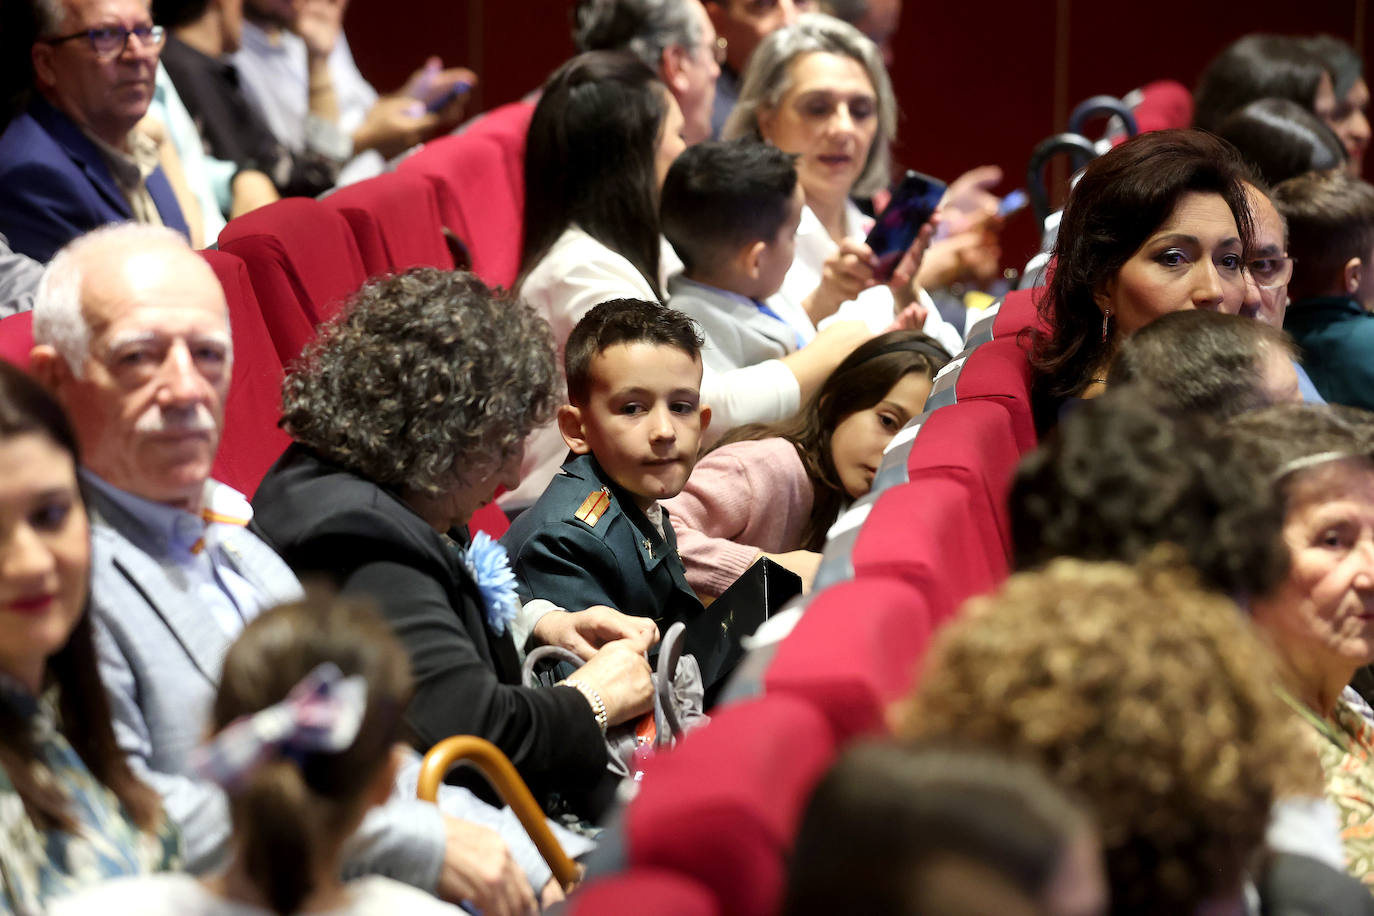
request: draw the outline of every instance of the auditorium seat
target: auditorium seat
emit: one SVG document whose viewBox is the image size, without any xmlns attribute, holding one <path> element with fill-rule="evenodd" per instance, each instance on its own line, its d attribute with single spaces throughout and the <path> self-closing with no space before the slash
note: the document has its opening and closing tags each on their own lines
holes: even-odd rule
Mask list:
<svg viewBox="0 0 1374 916">
<path fill-rule="evenodd" d="M 952 400 L 959 402 L 976 399 L 994 399 L 1008 411 L 1019 451 L 1024 455 L 1035 447 L 1037 440 L 1031 408 L 1030 391 L 1032 374 L 1028 354 L 1015 336 L 994 339 L 973 350 L 962 363 L 952 371 L 950 379 L 941 379 L 945 384 L 935 386 L 944 390 L 944 397 L 937 399 L 934 392 L 928 406 L 940 406 L 951 393 L 944 386 L 952 387 Z"/>
<path fill-rule="evenodd" d="M 29 355 L 33 346 L 32 323 L 32 311 L 24 311 L 0 320 L 0 358 L 27 371 L 29 367 Z"/>
<path fill-rule="evenodd" d="M 414 173 L 390 172 L 341 188 L 322 201 L 343 215 L 353 233 L 366 273 L 370 277 L 402 271 L 419 265 L 452 270 L 454 262 L 443 234 L 443 225 L 436 191 L 429 181 Z"/>
<path fill-rule="evenodd" d="M 625 854 L 631 869 L 653 867 L 670 868 L 711 889 L 725 916 L 772 916 L 784 884 L 785 861 L 810 792 L 837 751 L 831 726 L 819 710 L 805 700 L 785 695 L 769 695 L 719 709 L 708 725 L 692 733 L 677 747 L 650 760 L 638 796 L 624 813 Z M 642 912 L 659 912 L 648 905 Z"/>
<path fill-rule="evenodd" d="M 828 587 L 811 598 L 794 630 L 782 641 L 763 679 L 766 693 L 802 697 L 824 713 L 841 743 L 860 735 L 885 731 L 886 706 L 906 694 L 913 684 L 916 667 L 926 647 L 931 630 L 930 617 L 924 598 L 911 584 L 891 576 L 869 576 Z"/>
<path fill-rule="evenodd" d="M 225 403 L 223 433 L 212 472 L 213 477 L 252 497 L 263 476 L 290 442 L 290 438 L 276 425 L 281 413 L 282 366 L 261 313 L 243 261 L 228 252 L 207 250 L 200 253 L 213 269 L 223 288 L 228 305 L 234 348 L 234 359 L 230 389 Z"/>
<path fill-rule="evenodd" d="M 511 187 L 504 152 L 492 137 L 465 133 L 432 140 L 398 166 L 399 170 L 427 178 L 436 188 L 443 224 L 462 240 L 471 255 L 473 271 L 489 285 L 510 287 L 516 279 L 520 258 L 522 214 Z"/>
<path fill-rule="evenodd" d="M 642 916 L 647 913 L 656 916 L 719 916 L 721 909 L 713 894 L 700 883 L 670 869 L 654 868 L 636 868 L 625 873 L 591 881 L 573 893 L 568 903 L 559 911 L 568 916 Z"/>
<path fill-rule="evenodd" d="M 262 313 L 283 365 L 294 359 L 313 334 L 315 325 L 335 314 L 343 301 L 357 290 L 368 277 L 348 223 L 339 212 L 312 198 L 286 198 L 231 220 L 219 236 L 219 248 L 241 258 L 247 267 Z"/>
<path fill-rule="evenodd" d="M 1046 293 L 1043 288 L 1013 290 L 1004 297 L 993 324 L 992 333 L 993 338 L 1015 337 L 1024 329 L 1029 327 L 1044 328 L 1038 311 L 1037 302 Z"/>
<path fill-rule="evenodd" d="M 523 213 L 524 193 L 524 159 L 527 136 L 535 105 L 533 101 L 520 100 L 492 110 L 476 121 L 468 129 L 469 134 L 492 138 L 501 148 L 513 195 L 518 211 Z"/>
</svg>

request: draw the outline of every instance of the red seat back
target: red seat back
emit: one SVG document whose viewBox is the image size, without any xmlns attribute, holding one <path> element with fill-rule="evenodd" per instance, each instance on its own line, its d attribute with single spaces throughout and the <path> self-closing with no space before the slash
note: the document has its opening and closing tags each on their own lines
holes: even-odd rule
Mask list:
<svg viewBox="0 0 1374 916">
<path fill-rule="evenodd" d="M 465 243 L 471 256 L 473 271 L 488 285 L 509 287 L 514 283 L 519 267 L 523 217 L 522 206 L 516 202 L 510 185 L 504 153 L 498 143 L 490 137 L 465 133 L 431 141 L 399 165 L 400 171 L 420 175 L 431 181 L 437 191 L 443 223 Z"/>
<path fill-rule="evenodd" d="M 20 312 L 0 320 L 0 358 L 26 371 L 29 367 L 29 356 L 34 344 L 32 330 L 32 311 Z"/>
<path fill-rule="evenodd" d="M 832 729 L 819 710 L 799 698 L 779 695 L 755 699 L 719 710 L 708 725 L 690 734 L 680 746 L 650 761 L 640 793 L 625 813 L 626 856 L 631 866 L 672 868 L 711 889 L 726 916 L 772 916 L 784 886 L 785 861 L 810 792 L 836 752 Z"/>
<path fill-rule="evenodd" d="M 1028 355 L 1016 337 L 1002 337 L 991 340 L 974 349 L 960 369 L 955 385 L 956 400 L 960 402 L 979 398 L 996 399 L 1010 414 L 1018 448 L 1023 455 L 1032 450 L 1037 442 L 1030 397 L 1032 373 Z"/>
<path fill-rule="evenodd" d="M 885 707 L 907 693 L 914 682 L 916 667 L 928 641 L 931 625 L 925 599 L 912 585 L 897 578 L 868 576 L 830 586 L 812 598 L 795 628 L 780 645 L 763 679 L 766 693 L 802 697 L 824 713 L 841 742 L 858 735 L 886 731 Z"/>
<path fill-rule="evenodd" d="M 1037 305 L 1041 297 L 1047 293 L 1044 287 L 1011 291 L 1004 297 L 993 322 L 993 338 L 1011 337 L 1015 338 L 1021 331 L 1027 328 L 1047 329 L 1041 319 Z"/>
<path fill-rule="evenodd" d="M 223 288 L 228 305 L 234 346 L 234 360 L 230 390 L 225 404 L 223 434 L 211 475 L 251 498 L 263 476 L 290 442 L 290 438 L 276 425 L 281 413 L 282 366 L 269 334 L 243 262 L 227 252 L 208 250 L 200 252 L 213 269 Z"/>
<path fill-rule="evenodd" d="M 721 909 L 712 893 L 700 883 L 668 869 L 638 868 L 624 873 L 592 881 L 576 891 L 561 911 L 569 916 L 641 916 L 650 912 L 656 916 L 719 916 Z"/>
<path fill-rule="evenodd" d="M 231 220 L 219 236 L 219 248 L 241 258 L 247 266 L 262 313 L 283 365 L 294 359 L 313 334 L 315 325 L 333 316 L 344 301 L 364 283 L 368 277 L 348 223 L 338 211 L 310 198 L 286 198 Z"/>
<path fill-rule="evenodd" d="M 403 271 L 418 265 L 452 270 L 454 263 L 444 236 L 437 194 L 432 184 L 421 176 L 408 172 L 391 172 L 344 187 L 324 199 L 324 203 L 343 215 L 354 235 L 368 277 Z"/>
<path fill-rule="evenodd" d="M 494 109 L 471 125 L 467 132 L 476 135 L 490 137 L 501 147 L 514 201 L 523 213 L 524 193 L 524 161 L 527 135 L 535 106 L 534 102 L 521 100 Z"/>
</svg>

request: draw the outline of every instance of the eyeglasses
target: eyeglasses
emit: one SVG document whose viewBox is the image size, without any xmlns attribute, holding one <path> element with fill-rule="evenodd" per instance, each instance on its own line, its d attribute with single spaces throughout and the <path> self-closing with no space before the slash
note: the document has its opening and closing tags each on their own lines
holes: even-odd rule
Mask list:
<svg viewBox="0 0 1374 916">
<path fill-rule="evenodd" d="M 1247 263 L 1246 268 L 1250 276 L 1260 288 L 1269 289 L 1280 287 L 1288 283 L 1292 275 L 1295 259 L 1290 257 L 1267 257 L 1252 260 Z"/>
<path fill-rule="evenodd" d="M 98 58 L 108 59 L 120 56 L 127 47 L 130 35 L 136 36 L 141 47 L 160 48 L 165 39 L 165 28 L 160 25 L 141 25 L 130 29 L 119 26 L 105 26 L 77 32 L 68 35 L 42 40 L 46 44 L 55 45 L 81 38 L 87 38 L 92 49 Z"/>
</svg>

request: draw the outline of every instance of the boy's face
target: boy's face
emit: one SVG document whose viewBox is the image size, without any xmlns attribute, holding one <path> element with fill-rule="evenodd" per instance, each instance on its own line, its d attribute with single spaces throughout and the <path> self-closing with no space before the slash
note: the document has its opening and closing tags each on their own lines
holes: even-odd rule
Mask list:
<svg viewBox="0 0 1374 916">
<path fill-rule="evenodd" d="M 804 193 L 799 182 L 788 205 L 787 216 L 777 236 L 761 251 L 758 268 L 759 272 L 758 289 L 754 298 L 765 299 L 774 294 L 779 290 L 794 259 L 796 235 L 804 202 Z"/>
<path fill-rule="evenodd" d="M 605 472 L 634 498 L 640 509 L 648 509 L 655 501 L 677 495 L 685 484 L 696 459 L 701 433 L 709 425 L 710 409 L 700 405 L 701 360 L 673 346 L 637 342 L 611 345 L 590 362 L 587 404 L 563 406 L 559 415 L 560 428 L 571 450 L 578 454 L 592 453 Z"/>
</svg>

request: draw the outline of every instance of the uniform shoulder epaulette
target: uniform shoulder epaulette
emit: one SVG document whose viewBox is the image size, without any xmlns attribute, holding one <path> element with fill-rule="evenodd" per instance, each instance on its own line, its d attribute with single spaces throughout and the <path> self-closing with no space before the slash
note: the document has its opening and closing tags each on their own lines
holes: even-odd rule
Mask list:
<svg viewBox="0 0 1374 916">
<path fill-rule="evenodd" d="M 590 492 L 574 514 L 575 518 L 594 528 L 611 504 L 611 497 L 608 489 L 603 487 Z"/>
</svg>

